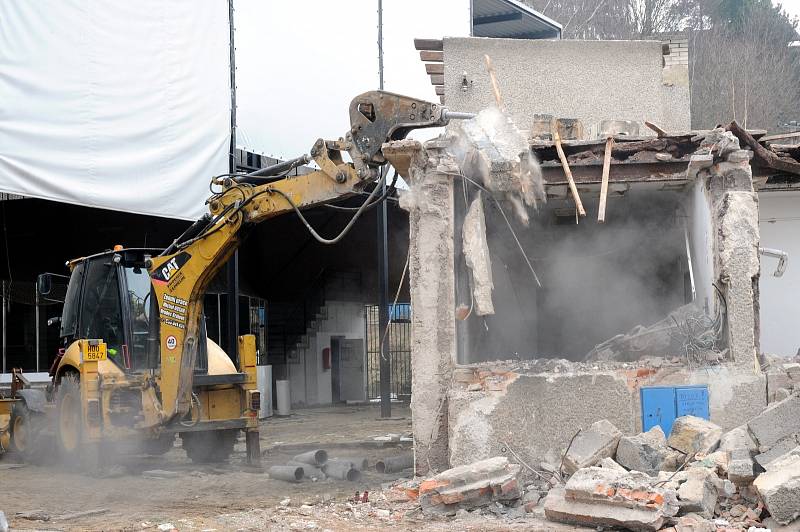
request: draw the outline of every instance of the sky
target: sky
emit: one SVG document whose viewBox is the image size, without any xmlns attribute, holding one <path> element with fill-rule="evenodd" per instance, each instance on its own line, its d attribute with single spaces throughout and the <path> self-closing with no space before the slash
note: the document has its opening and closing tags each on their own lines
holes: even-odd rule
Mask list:
<svg viewBox="0 0 800 532">
<path fill-rule="evenodd" d="M 235 27 L 237 99 L 237 144 L 250 150 L 283 159 L 292 158 L 308 152 L 317 138 L 338 139 L 349 127 L 348 106 L 354 96 L 378 88 L 377 0 L 346 0 L 339 2 L 316 0 L 235 0 Z M 414 37 L 439 38 L 446 36 L 465 36 L 469 34 L 469 0 L 384 0 L 384 64 L 385 90 L 434 101 L 438 100 L 413 43 Z"/>
<path fill-rule="evenodd" d="M 377 0 L 345 0 L 338 2 L 319 0 L 235 0 L 238 146 L 285 160 L 307 153 L 317 138 L 337 139 L 349 128 L 348 109 L 350 100 L 360 93 L 378 88 L 377 31 Z M 414 37 L 439 38 L 446 36 L 466 36 L 469 32 L 469 0 L 384 0 L 384 66 L 386 90 L 433 101 L 438 100 L 413 44 Z M 783 8 L 792 15 L 800 17 L 800 0 L 782 0 Z M 411 135 L 426 139 L 432 132 L 424 129 Z"/>
</svg>

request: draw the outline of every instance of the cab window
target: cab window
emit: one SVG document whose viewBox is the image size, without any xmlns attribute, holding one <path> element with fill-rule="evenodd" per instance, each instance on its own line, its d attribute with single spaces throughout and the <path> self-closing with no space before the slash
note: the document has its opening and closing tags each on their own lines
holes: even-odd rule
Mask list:
<svg viewBox="0 0 800 532">
<path fill-rule="evenodd" d="M 60 337 L 70 337 L 74 335 L 76 331 L 81 286 L 84 274 L 84 263 L 80 263 L 74 267 L 70 277 L 64 302 L 60 331 Z"/>
<path fill-rule="evenodd" d="M 109 358 L 121 365 L 122 347 L 124 340 L 124 336 L 117 268 L 110 255 L 89 261 L 87 268 L 83 302 L 80 319 L 80 338 L 95 339 L 103 339 L 107 345 Z"/>
</svg>

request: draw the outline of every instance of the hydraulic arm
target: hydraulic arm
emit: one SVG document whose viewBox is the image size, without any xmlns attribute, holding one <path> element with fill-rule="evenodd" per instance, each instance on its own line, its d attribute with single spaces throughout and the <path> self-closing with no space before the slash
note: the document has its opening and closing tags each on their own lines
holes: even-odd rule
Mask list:
<svg viewBox="0 0 800 532">
<path fill-rule="evenodd" d="M 382 91 L 371 91 L 356 97 L 350 105 L 350 130 L 339 140 L 317 140 L 309 155 L 248 174 L 226 175 L 215 179 L 214 184 L 220 189 L 208 201 L 209 213 L 199 220 L 158 257 L 152 258 L 148 269 L 155 290 L 150 315 L 161 317 L 150 330 L 149 351 L 153 357 L 160 355 L 159 400 L 153 423 L 166 423 L 190 411 L 194 367 L 198 346 L 203 295 L 209 283 L 240 244 L 245 227 L 292 210 L 296 211 L 310 231 L 323 243 L 335 243 L 341 238 L 370 204 L 381 199 L 377 197 L 381 188 L 376 185 L 338 238 L 325 239 L 317 235 L 301 214 L 302 209 L 359 193 L 378 176 L 380 166 L 386 162 L 380 149 L 385 142 L 402 139 L 413 129 L 443 126 L 452 118 L 468 118 L 473 115 L 451 112 L 436 104 Z M 313 161 L 320 169 L 304 175 L 285 176 L 295 167 Z M 349 153 L 352 163 L 343 161 L 343 152 Z"/>
</svg>

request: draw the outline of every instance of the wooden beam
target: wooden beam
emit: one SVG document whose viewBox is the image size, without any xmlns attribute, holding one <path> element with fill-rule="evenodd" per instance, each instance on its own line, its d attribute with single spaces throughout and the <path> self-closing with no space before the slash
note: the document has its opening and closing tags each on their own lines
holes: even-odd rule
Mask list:
<svg viewBox="0 0 800 532">
<path fill-rule="evenodd" d="M 444 87 L 442 86 L 435 86 L 435 90 L 436 94 L 440 96 L 444 96 Z"/>
<path fill-rule="evenodd" d="M 433 85 L 439 85 L 443 86 L 444 84 L 444 76 L 440 74 L 431 74 L 430 77 L 432 86 Z"/>
<path fill-rule="evenodd" d="M 423 39 L 415 38 L 414 43 L 416 50 L 437 51 L 443 51 L 443 41 L 440 39 Z"/>
<path fill-rule="evenodd" d="M 739 140 L 741 145 L 747 145 L 752 149 L 756 158 L 769 167 L 784 172 L 800 175 L 800 162 L 790 161 L 780 158 L 774 153 L 768 150 L 757 141 L 749 132 L 743 129 L 734 119 L 726 129 L 734 134 Z"/>
<path fill-rule="evenodd" d="M 598 213 L 598 223 L 605 223 L 605 218 L 606 206 L 608 187 L 612 149 L 614 141 L 613 137 L 609 137 L 606 142 L 601 182 L 601 186 Z"/>
<path fill-rule="evenodd" d="M 433 51 L 423 50 L 419 52 L 420 54 L 420 58 L 422 61 L 433 62 L 444 62 L 443 51 Z"/>
<path fill-rule="evenodd" d="M 562 164 L 563 170 L 569 185 L 570 190 L 580 217 L 585 217 L 586 213 L 582 203 L 566 157 L 561 146 L 560 137 L 557 129 L 553 129 L 553 137 L 557 152 Z"/>
<path fill-rule="evenodd" d="M 485 65 L 490 78 L 494 96 L 498 107 L 502 111 L 504 111 L 504 104 L 502 96 L 496 76 L 492 61 L 489 55 L 485 53 L 484 57 Z"/>
<path fill-rule="evenodd" d="M 444 63 L 438 63 L 436 64 L 425 64 L 426 72 L 428 74 L 444 74 Z"/>
<path fill-rule="evenodd" d="M 759 142 L 764 142 L 783 139 L 800 137 L 800 131 L 797 132 L 787 133 L 769 135 L 758 138 Z"/>
<path fill-rule="evenodd" d="M 659 138 L 669 135 L 665 131 L 658 126 L 648 121 L 645 121 L 644 123 L 646 127 L 647 127 L 657 133 L 657 135 Z"/>
</svg>

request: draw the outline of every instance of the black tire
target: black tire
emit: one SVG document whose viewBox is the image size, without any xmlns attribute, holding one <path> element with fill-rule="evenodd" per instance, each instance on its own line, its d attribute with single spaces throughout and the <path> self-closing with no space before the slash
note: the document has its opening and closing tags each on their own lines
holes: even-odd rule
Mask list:
<svg viewBox="0 0 800 532">
<path fill-rule="evenodd" d="M 239 430 L 216 430 L 214 431 L 207 431 L 187 432 L 181 433 L 182 446 L 186 452 L 187 456 L 195 463 L 217 463 L 227 461 L 232 453 L 238 436 Z"/>
<path fill-rule="evenodd" d="M 66 464 L 78 465 L 81 461 L 83 434 L 82 410 L 79 379 L 78 374 L 68 373 L 61 377 L 56 393 L 56 421 L 55 426 L 56 440 L 60 457 Z"/>
<path fill-rule="evenodd" d="M 142 441 L 142 449 L 143 453 L 151 455 L 163 455 L 172 449 L 174 445 L 175 435 L 174 433 L 165 433 L 156 438 L 150 439 Z"/>
<path fill-rule="evenodd" d="M 47 429 L 46 416 L 42 413 L 34 412 L 30 410 L 24 400 L 19 400 L 14 403 L 10 419 L 11 437 L 11 449 L 26 462 L 32 464 L 43 464 L 51 454 L 52 441 Z"/>
</svg>

